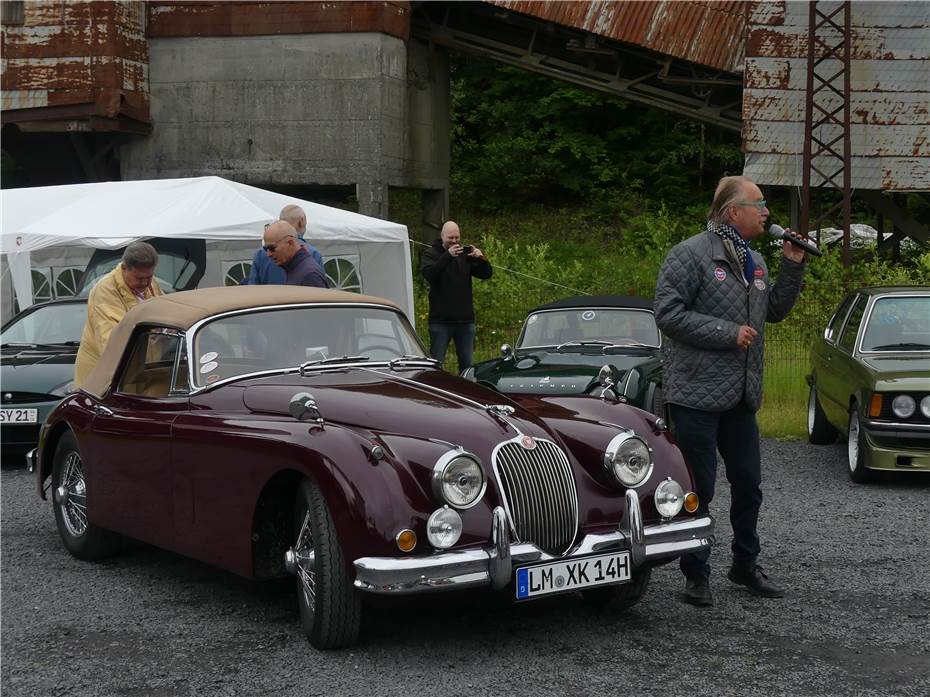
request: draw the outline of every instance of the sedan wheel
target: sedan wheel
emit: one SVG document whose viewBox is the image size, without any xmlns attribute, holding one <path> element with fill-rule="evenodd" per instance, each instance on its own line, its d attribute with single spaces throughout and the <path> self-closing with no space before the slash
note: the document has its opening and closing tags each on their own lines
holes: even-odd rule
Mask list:
<svg viewBox="0 0 930 697">
<path fill-rule="evenodd" d="M 310 480 L 303 480 L 298 488 L 294 511 L 295 545 L 287 554 L 287 566 L 295 574 L 299 609 L 304 630 L 311 644 L 320 649 L 334 649 L 352 645 L 357 642 L 361 621 L 361 599 L 350 578 L 332 518 L 324 498 L 318 487 Z"/>
<path fill-rule="evenodd" d="M 848 463 L 850 479 L 857 483 L 865 483 L 873 479 L 873 473 L 865 467 L 865 452 L 867 445 L 861 425 L 857 406 L 854 405 L 850 411 L 847 443 Z"/>
<path fill-rule="evenodd" d="M 831 444 L 835 442 L 837 435 L 837 431 L 828 421 L 820 405 L 815 385 L 810 386 L 807 414 L 807 426 L 809 442 L 813 444 Z"/>
<path fill-rule="evenodd" d="M 84 473 L 84 465 L 73 434 L 69 432 L 61 438 L 55 451 L 52 481 L 55 517 L 57 526 L 64 545 L 73 556 L 86 560 L 93 560 L 112 555 L 119 547 L 119 537 L 113 533 L 88 523 L 86 485 Z"/>
</svg>

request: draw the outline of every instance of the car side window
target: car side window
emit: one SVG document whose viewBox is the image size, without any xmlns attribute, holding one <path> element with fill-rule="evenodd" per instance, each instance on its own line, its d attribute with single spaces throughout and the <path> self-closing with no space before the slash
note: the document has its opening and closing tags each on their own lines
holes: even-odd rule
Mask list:
<svg viewBox="0 0 930 697">
<path fill-rule="evenodd" d="M 131 354 L 122 375 L 117 391 L 123 394 L 150 397 L 167 397 L 171 389 L 175 363 L 181 346 L 181 337 L 175 330 L 161 329 L 154 329 L 140 332 L 134 340 Z"/>
<path fill-rule="evenodd" d="M 841 302 L 828 324 L 823 337 L 829 342 L 834 343 L 839 333 L 841 327 L 851 305 L 857 296 L 855 295 L 849 295 Z"/>
<path fill-rule="evenodd" d="M 854 305 L 851 310 L 838 343 L 840 347 L 848 353 L 852 353 L 854 349 L 858 332 L 864 313 L 867 302 L 865 297 L 861 296 L 857 296 Z"/>
</svg>

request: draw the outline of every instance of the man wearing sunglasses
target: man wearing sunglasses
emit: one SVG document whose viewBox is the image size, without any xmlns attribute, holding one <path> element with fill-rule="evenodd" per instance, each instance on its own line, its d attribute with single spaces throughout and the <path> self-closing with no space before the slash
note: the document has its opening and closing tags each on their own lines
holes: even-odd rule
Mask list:
<svg viewBox="0 0 930 697">
<path fill-rule="evenodd" d="M 278 221 L 269 225 L 264 232 L 262 249 L 269 259 L 285 272 L 285 284 L 326 288 L 327 284 L 321 268 L 308 251 L 300 242 L 295 228 L 286 221 Z"/>
<path fill-rule="evenodd" d="M 698 514 L 706 514 L 714 494 L 718 451 L 722 457 L 731 490 L 730 521 L 733 529 L 732 564 L 727 577 L 756 596 L 778 598 L 785 592 L 768 578 L 756 561 L 760 553 L 757 522 L 762 499 L 760 443 L 755 415 L 761 404 L 762 388 L 764 324 L 784 320 L 798 298 L 804 269 L 804 250 L 784 240 L 778 282 L 772 282 L 763 256 L 749 248 L 749 242 L 763 234 L 769 212 L 759 187 L 746 177 L 724 177 L 718 185 L 704 231 L 676 245 L 668 254 L 659 273 L 655 295 L 655 320 L 665 336 L 664 392 L 673 431 L 693 473 L 699 501 Z M 686 578 L 684 601 L 697 606 L 714 605 L 709 583 L 710 569 L 709 551 L 681 556 L 679 565 Z"/>
<path fill-rule="evenodd" d="M 262 285 L 285 284 L 285 272 L 270 259 L 263 248 L 259 247 L 254 253 L 249 278 L 245 283 L 249 285 Z M 289 223 L 294 227 L 300 242 L 307 250 L 314 259 L 322 271 L 324 267 L 323 258 L 318 250 L 304 239 L 306 233 L 307 221 L 306 215 L 301 207 L 295 204 L 290 204 L 282 208 L 279 219 Z"/>
</svg>

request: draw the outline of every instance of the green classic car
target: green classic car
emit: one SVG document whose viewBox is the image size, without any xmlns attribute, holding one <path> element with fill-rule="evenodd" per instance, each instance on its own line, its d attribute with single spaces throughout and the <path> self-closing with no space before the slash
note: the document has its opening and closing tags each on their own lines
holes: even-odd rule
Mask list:
<svg viewBox="0 0 930 697">
<path fill-rule="evenodd" d="M 807 377 L 810 388 L 808 404 L 808 433 L 811 444 L 834 443 L 838 433 L 847 433 L 849 474 L 853 481 L 860 483 L 870 480 L 876 470 L 921 470 L 930 472 L 930 287 L 873 287 L 857 290 L 844 298 L 830 320 L 822 337 L 815 342 L 811 353 L 812 371 Z"/>
<path fill-rule="evenodd" d="M 652 299 L 622 296 L 580 296 L 567 298 L 536 307 L 527 316 L 515 346 L 502 345 L 500 358 L 479 363 L 463 372 L 463 376 L 509 395 L 567 395 L 590 394 L 606 397 L 610 395 L 663 417 L 664 405 L 662 398 L 661 335 L 655 323 Z M 614 388 L 605 392 L 605 385 Z"/>
</svg>

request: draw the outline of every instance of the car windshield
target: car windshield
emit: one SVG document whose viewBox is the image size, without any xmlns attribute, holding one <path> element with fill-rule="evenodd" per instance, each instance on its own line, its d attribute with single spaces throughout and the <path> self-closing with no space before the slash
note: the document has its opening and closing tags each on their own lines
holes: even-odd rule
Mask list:
<svg viewBox="0 0 930 697">
<path fill-rule="evenodd" d="M 903 351 L 930 351 L 930 296 L 889 296 L 876 299 L 870 313 L 861 344 L 861 352 Z"/>
<path fill-rule="evenodd" d="M 207 322 L 200 326 L 193 337 L 194 379 L 195 386 L 205 386 L 223 379 L 257 372 L 298 367 L 305 364 L 322 368 L 338 366 L 340 362 L 387 362 L 399 357 L 410 359 L 426 359 L 427 355 L 408 323 L 395 311 L 383 308 L 352 305 L 274 308 L 232 315 Z"/>
<path fill-rule="evenodd" d="M 5 346 L 9 344 L 19 344 L 32 345 L 78 343 L 81 339 L 86 317 L 86 303 L 69 302 L 40 307 L 30 312 L 25 312 L 13 319 L 8 327 L 3 330 L 0 342 Z"/>
<path fill-rule="evenodd" d="M 556 346 L 578 341 L 583 347 L 584 342 L 595 342 L 599 346 L 640 344 L 652 347 L 659 347 L 659 334 L 653 313 L 647 310 L 627 308 L 573 308 L 567 309 L 539 311 L 528 316 L 517 346 L 521 348 Z"/>
</svg>

